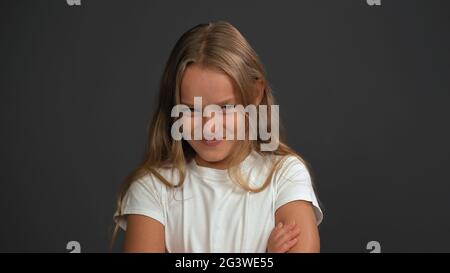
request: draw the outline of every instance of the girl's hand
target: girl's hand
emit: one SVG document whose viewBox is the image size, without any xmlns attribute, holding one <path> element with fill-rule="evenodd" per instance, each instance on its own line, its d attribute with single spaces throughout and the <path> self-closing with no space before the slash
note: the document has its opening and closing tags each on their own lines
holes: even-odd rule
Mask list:
<svg viewBox="0 0 450 273">
<path fill-rule="evenodd" d="M 280 221 L 277 226 L 273 229 L 269 237 L 267 248 L 267 253 L 284 253 L 286 252 L 297 243 L 298 238 L 297 238 L 300 233 L 300 229 L 297 227 L 295 222 L 285 225 Z"/>
</svg>

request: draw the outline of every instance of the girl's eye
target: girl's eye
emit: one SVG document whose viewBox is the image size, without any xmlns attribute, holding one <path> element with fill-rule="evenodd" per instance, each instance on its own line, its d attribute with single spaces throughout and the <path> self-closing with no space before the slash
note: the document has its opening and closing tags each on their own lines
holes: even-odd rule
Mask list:
<svg viewBox="0 0 450 273">
<path fill-rule="evenodd" d="M 198 109 L 193 108 L 189 108 L 189 109 L 191 113 L 196 113 L 201 111 L 196 110 Z"/>
<path fill-rule="evenodd" d="M 189 108 L 187 107 L 183 109 L 182 112 L 187 116 L 192 116 L 199 112 L 200 111 L 197 111 L 193 108 Z"/>
<path fill-rule="evenodd" d="M 234 109 L 235 105 L 229 104 L 225 105 L 224 105 L 220 108 L 222 108 L 222 110 L 226 111 L 227 109 L 232 110 Z"/>
</svg>

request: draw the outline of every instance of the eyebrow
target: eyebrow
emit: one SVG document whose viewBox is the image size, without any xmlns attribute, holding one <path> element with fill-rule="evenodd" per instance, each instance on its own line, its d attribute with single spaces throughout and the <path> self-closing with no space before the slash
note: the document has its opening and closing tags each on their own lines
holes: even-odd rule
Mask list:
<svg viewBox="0 0 450 273">
<path fill-rule="evenodd" d="M 220 102 L 214 103 L 210 103 L 213 104 L 221 106 L 229 104 L 232 104 L 233 98 L 229 98 Z M 181 104 L 187 105 L 189 107 L 193 107 L 194 105 L 190 103 L 188 103 L 181 101 Z"/>
</svg>

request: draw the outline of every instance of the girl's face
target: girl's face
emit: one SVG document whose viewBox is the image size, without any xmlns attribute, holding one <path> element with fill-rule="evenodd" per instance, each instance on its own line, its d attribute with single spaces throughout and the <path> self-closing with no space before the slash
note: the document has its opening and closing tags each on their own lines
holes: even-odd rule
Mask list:
<svg viewBox="0 0 450 273">
<path fill-rule="evenodd" d="M 236 99 L 232 81 L 227 75 L 217 70 L 200 66 L 196 64 L 192 64 L 186 68 L 181 83 L 180 95 L 181 97 L 181 103 L 191 108 L 194 108 L 194 97 L 202 97 L 202 111 L 208 105 L 214 104 L 219 106 L 232 105 L 236 105 Z M 195 159 L 198 165 L 221 169 L 226 168 L 228 157 L 237 140 L 225 140 L 227 139 L 207 141 L 202 132 L 202 140 L 187 140 L 196 153 Z M 226 129 L 225 115 L 222 116 L 224 120 L 222 123 L 224 127 L 222 131 L 225 135 Z M 202 121 L 203 127 L 210 118 L 203 116 Z M 211 131 L 215 132 L 218 128 L 211 127 Z M 194 121 L 192 117 L 192 125 Z M 234 124 L 237 124 L 235 119 Z"/>
</svg>

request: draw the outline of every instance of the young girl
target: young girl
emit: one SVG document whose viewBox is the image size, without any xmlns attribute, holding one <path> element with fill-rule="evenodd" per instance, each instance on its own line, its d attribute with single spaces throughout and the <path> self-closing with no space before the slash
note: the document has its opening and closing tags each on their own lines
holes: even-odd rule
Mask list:
<svg viewBox="0 0 450 273">
<path fill-rule="evenodd" d="M 114 238 L 119 226 L 125 231 L 124 252 L 320 252 L 318 227 L 323 218 L 305 161 L 283 142 L 281 137 L 270 140 L 276 142 L 277 148 L 271 151 L 264 151 L 261 146 L 269 141 L 258 134 L 256 139 L 206 139 L 194 140 L 188 139 L 176 140 L 171 136 L 171 127 L 177 119 L 171 117 L 173 106 L 181 104 L 193 108 L 195 97 L 202 97 L 202 106 L 219 105 L 224 109 L 237 104 L 243 105 L 270 106 L 275 103 L 262 65 L 257 55 L 239 31 L 227 22 L 214 22 L 196 26 L 183 34 L 174 47 L 165 68 L 161 81 L 158 105 L 150 127 L 148 148 L 142 164 L 127 178 L 120 191 L 117 210 L 114 216 L 116 224 Z M 204 127 L 209 118 L 202 118 Z M 276 125 L 270 124 L 271 118 L 267 118 L 270 127 Z M 249 128 L 246 124 L 245 129 L 248 134 Z"/>
</svg>

